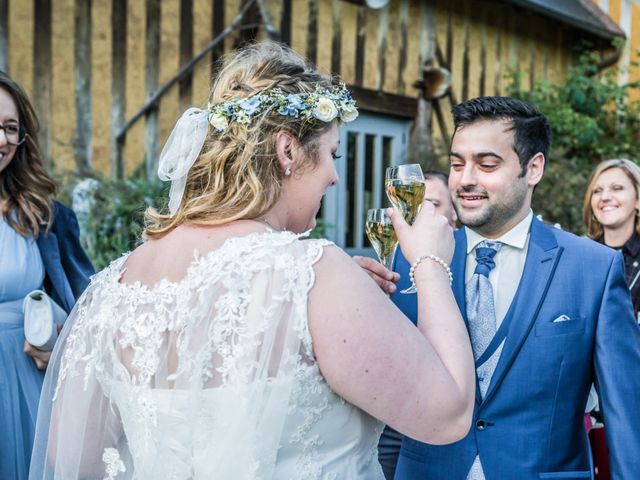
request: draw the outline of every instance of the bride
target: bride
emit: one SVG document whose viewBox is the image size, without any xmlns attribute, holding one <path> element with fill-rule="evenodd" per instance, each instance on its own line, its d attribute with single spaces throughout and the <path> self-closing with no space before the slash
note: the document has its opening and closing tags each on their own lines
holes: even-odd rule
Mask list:
<svg viewBox="0 0 640 480">
<path fill-rule="evenodd" d="M 214 84 L 206 110 L 190 109 L 181 117 L 161 155 L 159 175 L 172 183 L 168 214 L 150 211 L 145 243 L 95 276 L 71 315 L 54 352 L 43 389 L 30 479 L 104 478 L 109 479 L 384 479 L 375 448 L 384 423 L 419 441 L 440 444 L 462 439 L 470 425 L 475 390 L 473 359 L 466 330 L 451 292 L 447 265 L 454 249 L 451 229 L 427 202 L 412 227 L 393 212 L 392 218 L 405 257 L 415 265 L 414 279 L 418 289 L 419 321 L 416 329 L 347 255 L 328 241 L 306 239 L 326 189 L 338 181 L 333 160 L 339 156 L 338 126 L 357 117 L 354 100 L 343 84 L 319 73 L 291 50 L 271 42 L 247 47 L 229 58 Z"/>
</svg>

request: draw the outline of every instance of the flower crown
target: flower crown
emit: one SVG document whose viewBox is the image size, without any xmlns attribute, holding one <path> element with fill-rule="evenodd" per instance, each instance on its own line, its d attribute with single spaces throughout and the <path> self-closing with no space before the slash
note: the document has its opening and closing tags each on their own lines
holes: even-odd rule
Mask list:
<svg viewBox="0 0 640 480">
<path fill-rule="evenodd" d="M 246 98 L 228 100 L 216 105 L 209 104 L 207 109 L 209 122 L 219 134 L 226 130 L 230 122 L 249 124 L 254 117 L 266 112 L 308 120 L 319 120 L 325 122 L 330 122 L 338 117 L 343 122 L 351 122 L 357 118 L 358 112 L 354 100 L 344 84 L 341 83 L 331 88 L 325 88 L 317 87 L 315 91 L 307 93 L 287 94 L 278 88 L 262 92 Z"/>
</svg>

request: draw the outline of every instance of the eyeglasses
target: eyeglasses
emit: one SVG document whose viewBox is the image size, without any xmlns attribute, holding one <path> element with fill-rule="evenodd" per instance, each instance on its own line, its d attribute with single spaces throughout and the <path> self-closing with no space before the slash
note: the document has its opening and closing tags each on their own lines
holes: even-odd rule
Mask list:
<svg viewBox="0 0 640 480">
<path fill-rule="evenodd" d="M 11 123 L 6 125 L 0 125 L 0 130 L 4 131 L 6 142 L 11 145 L 16 146 L 22 144 L 25 140 L 27 135 L 23 128 L 18 124 Z"/>
</svg>

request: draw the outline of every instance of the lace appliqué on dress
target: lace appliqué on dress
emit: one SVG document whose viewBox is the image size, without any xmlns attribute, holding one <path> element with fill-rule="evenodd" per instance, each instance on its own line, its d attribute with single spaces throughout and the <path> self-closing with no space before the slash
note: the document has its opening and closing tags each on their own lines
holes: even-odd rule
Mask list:
<svg viewBox="0 0 640 480">
<path fill-rule="evenodd" d="M 144 478 L 232 478 L 245 479 L 297 478 L 307 480 L 343 478 L 343 472 L 364 472 L 363 467 L 375 458 L 376 428 L 372 419 L 334 394 L 323 379 L 316 362 L 308 322 L 308 297 L 315 280 L 314 266 L 330 241 L 304 240 L 289 232 L 266 232 L 227 240 L 220 248 L 194 260 L 180 283 L 162 281 L 153 287 L 119 282 L 127 256 L 120 258 L 95 277 L 75 308 L 62 355 L 55 394 L 64 405 L 66 382 L 79 383 L 108 408 L 104 410 L 113 438 L 123 438 L 117 449 L 105 448 L 102 457 L 109 479 L 134 475 Z M 345 447 L 335 435 L 335 426 L 348 422 L 352 441 Z M 346 452 L 332 465 L 327 465 L 327 452 L 346 447 Z M 371 468 L 375 475 L 349 474 L 351 478 L 377 478 L 379 468 Z"/>
<path fill-rule="evenodd" d="M 105 448 L 103 454 L 102 459 L 105 465 L 105 472 L 107 476 L 103 480 L 113 480 L 117 477 L 119 473 L 123 473 L 127 471 L 124 464 L 120 457 L 118 450 L 114 448 Z"/>
</svg>

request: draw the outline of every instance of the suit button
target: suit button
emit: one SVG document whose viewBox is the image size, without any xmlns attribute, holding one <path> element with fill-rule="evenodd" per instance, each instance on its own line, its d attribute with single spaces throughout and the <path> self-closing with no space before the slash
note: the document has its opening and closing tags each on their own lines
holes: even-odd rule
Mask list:
<svg viewBox="0 0 640 480">
<path fill-rule="evenodd" d="M 477 430 L 483 430 L 485 429 L 487 425 L 485 421 L 483 420 L 477 420 L 475 425 L 476 425 Z"/>
</svg>

